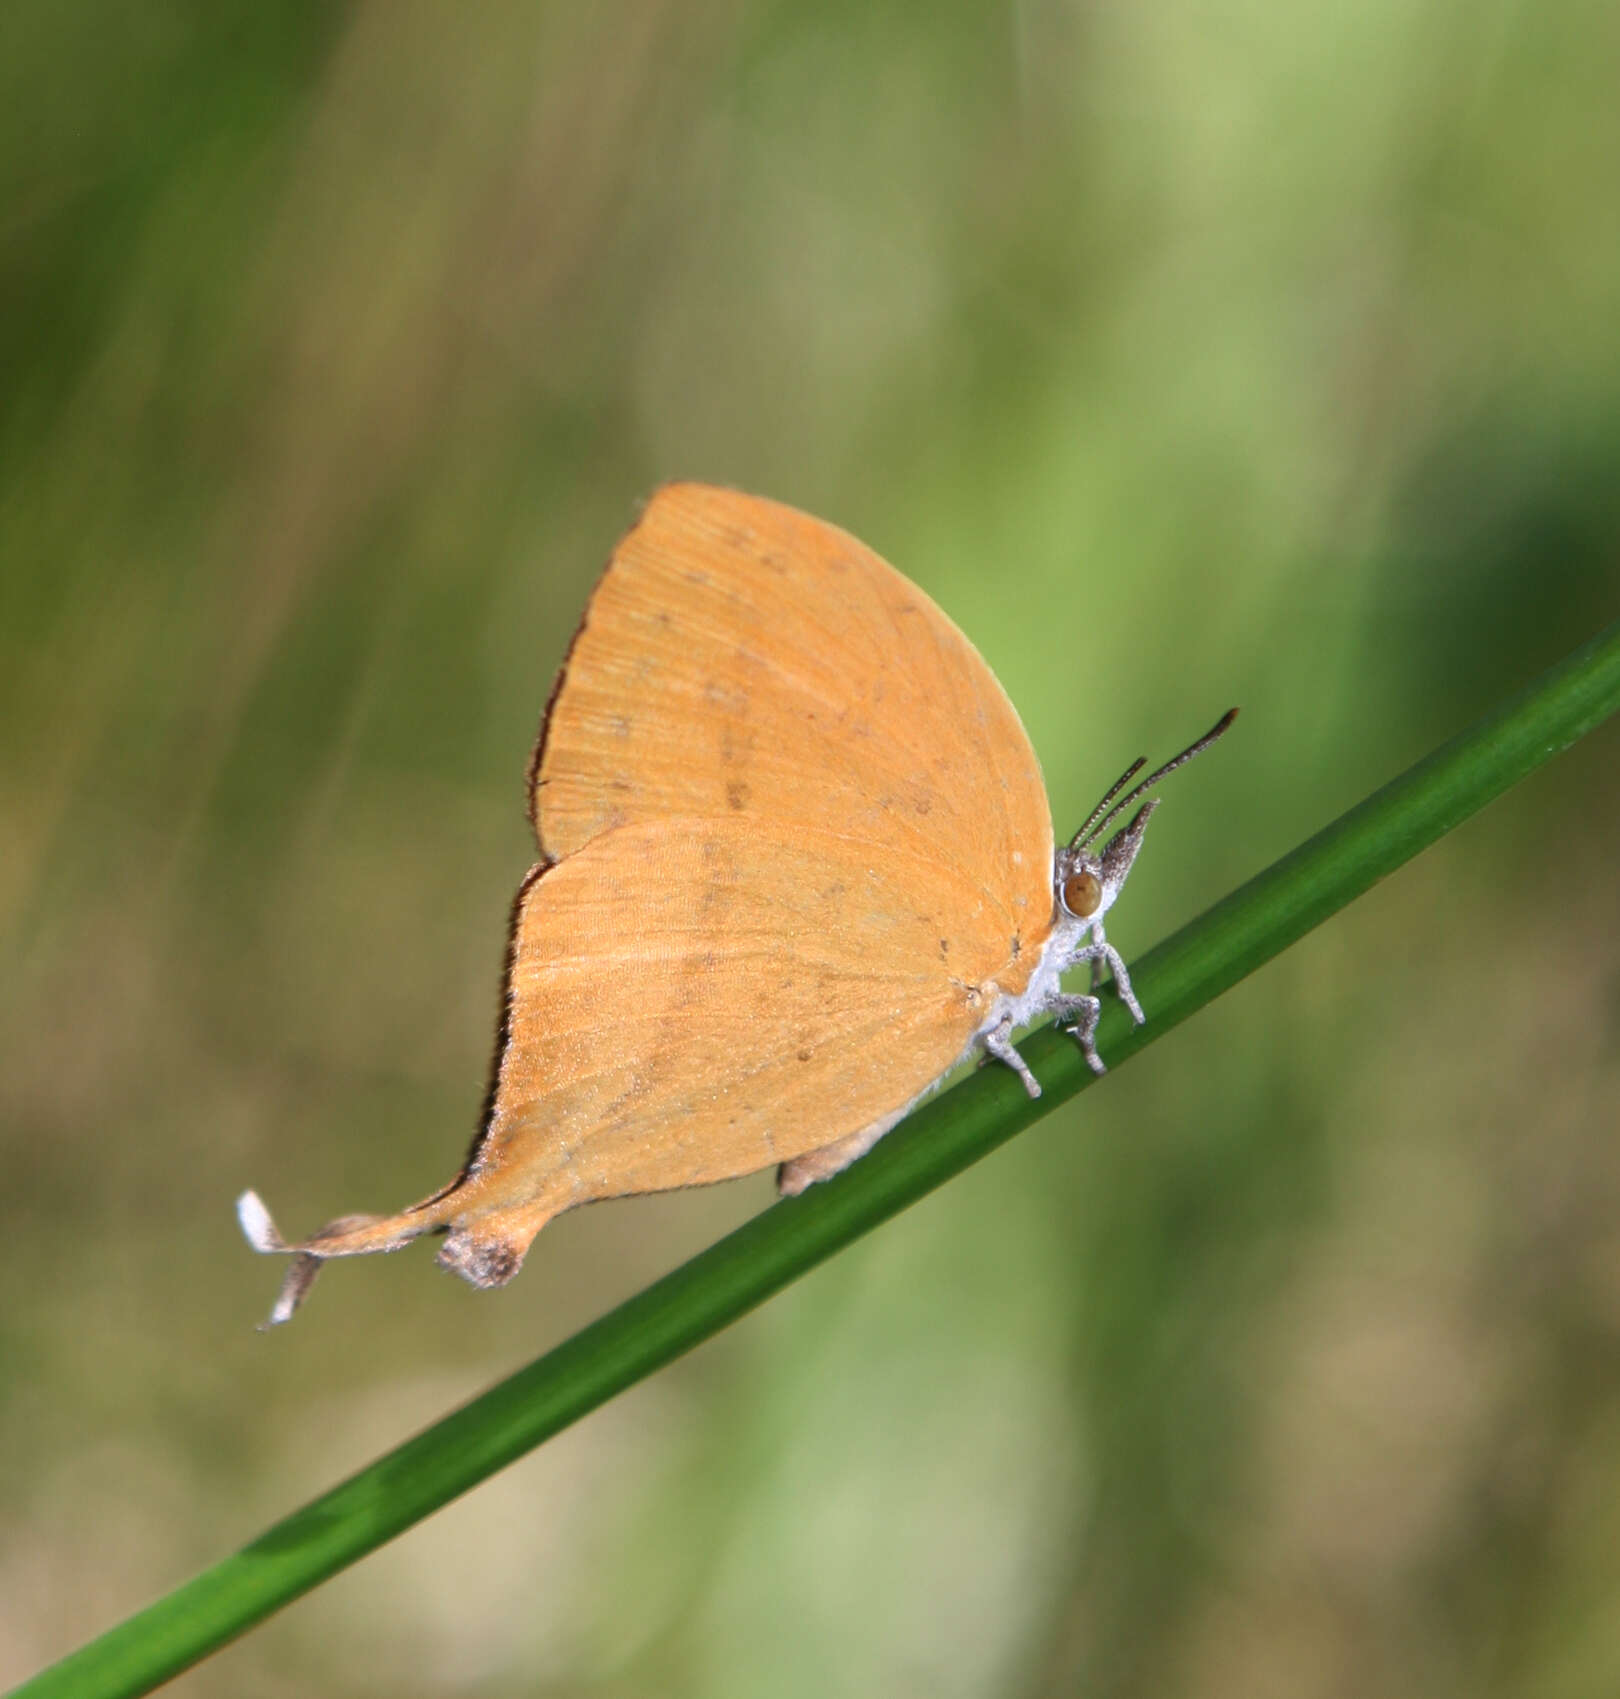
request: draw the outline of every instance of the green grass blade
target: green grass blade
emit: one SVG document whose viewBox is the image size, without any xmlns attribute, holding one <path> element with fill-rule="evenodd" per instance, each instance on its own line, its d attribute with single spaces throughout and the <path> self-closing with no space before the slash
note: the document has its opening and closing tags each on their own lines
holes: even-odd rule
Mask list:
<svg viewBox="0 0 1620 1699">
<path fill-rule="evenodd" d="M 1092 1081 L 1073 1042 L 1046 1028 L 1022 1045 L 1047 1094 L 1032 1104 L 1008 1070 L 988 1068 L 925 1106 L 843 1176 L 771 1208 L 512 1377 L 276 1525 L 251 1544 L 16 1689 L 30 1699 L 106 1699 L 148 1691 L 421 1519 L 602 1403 L 723 1328 L 804 1272 L 936 1187 Z M 1105 1054 L 1119 1062 L 1212 999 L 1620 708 L 1620 628 L 1618 623 L 1509 704 L 1408 771 L 1147 955 L 1131 971 L 1151 1020 L 1136 1031 L 1116 1003 L 1106 1009 L 1100 1040 Z"/>
</svg>

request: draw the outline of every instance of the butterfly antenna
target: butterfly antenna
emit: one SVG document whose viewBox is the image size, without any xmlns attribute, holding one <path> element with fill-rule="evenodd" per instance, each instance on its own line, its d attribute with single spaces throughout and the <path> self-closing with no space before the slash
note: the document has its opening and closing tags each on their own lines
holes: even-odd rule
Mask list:
<svg viewBox="0 0 1620 1699">
<path fill-rule="evenodd" d="M 1110 790 L 1072 841 L 1071 848 L 1078 848 L 1101 834 L 1113 820 L 1162 779 L 1199 755 L 1227 731 L 1237 716 L 1238 709 L 1233 707 L 1208 732 L 1153 772 L 1123 796 L 1117 796 L 1120 790 L 1144 763 L 1138 760 Z"/>
<path fill-rule="evenodd" d="M 1114 783 L 1100 800 L 1091 813 L 1070 841 L 1070 849 L 1078 847 L 1091 831 L 1095 824 L 1107 811 L 1109 806 L 1140 769 L 1146 765 L 1146 757 L 1138 757 Z"/>
</svg>

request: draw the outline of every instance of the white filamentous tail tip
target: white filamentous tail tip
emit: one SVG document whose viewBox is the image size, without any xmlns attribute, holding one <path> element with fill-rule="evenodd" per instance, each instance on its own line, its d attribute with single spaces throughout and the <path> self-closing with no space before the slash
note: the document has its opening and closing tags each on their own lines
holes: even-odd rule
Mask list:
<svg viewBox="0 0 1620 1699">
<path fill-rule="evenodd" d="M 320 1255 L 298 1251 L 288 1267 L 278 1296 L 267 1321 L 259 1325 L 261 1332 L 289 1321 L 305 1298 L 322 1265 Z M 243 1232 L 253 1250 L 265 1254 L 288 1253 L 291 1249 L 281 1237 L 268 1210 L 256 1192 L 247 1189 L 237 1200 L 237 1215 Z"/>
<path fill-rule="evenodd" d="M 302 1303 L 322 1266 L 322 1260 L 317 1256 L 305 1253 L 294 1256 L 289 1266 L 280 1291 L 267 1321 L 260 1326 L 260 1332 L 288 1322 Z"/>
<path fill-rule="evenodd" d="M 286 1247 L 266 1206 L 254 1190 L 246 1190 L 237 1199 L 236 1208 L 239 1222 L 245 1237 L 255 1251 L 265 1254 L 284 1253 Z"/>
</svg>

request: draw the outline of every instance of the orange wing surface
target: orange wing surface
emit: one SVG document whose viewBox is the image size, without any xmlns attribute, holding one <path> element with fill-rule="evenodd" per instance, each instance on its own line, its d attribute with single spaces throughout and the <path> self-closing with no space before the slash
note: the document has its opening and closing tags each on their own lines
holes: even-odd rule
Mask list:
<svg viewBox="0 0 1620 1699">
<path fill-rule="evenodd" d="M 345 1217 L 291 1248 L 320 1258 L 396 1248 L 426 1231 L 450 1229 L 442 1260 L 481 1286 L 509 1280 L 538 1230 L 557 1213 L 588 1201 L 728 1179 L 796 1158 L 892 1117 L 958 1061 L 998 990 L 1017 922 L 1000 901 L 907 848 L 885 849 L 809 826 L 778 835 L 752 821 L 693 820 L 630 825 L 606 832 L 560 863 L 535 870 L 519 899 L 512 945 L 507 1012 L 490 1119 L 462 1176 L 443 1192 L 393 1217 Z"/>
<path fill-rule="evenodd" d="M 871 843 L 914 846 L 926 858 L 999 895 L 1032 929 L 1044 933 L 1051 914 L 1052 825 L 1039 764 L 1012 703 L 973 646 L 929 598 L 864 545 L 838 528 L 771 501 L 705 486 L 673 484 L 658 492 L 617 550 L 596 588 L 556 689 L 534 765 L 533 813 L 543 854 L 566 858 L 603 829 L 637 820 L 744 817 L 784 826 L 814 823 Z"/>
<path fill-rule="evenodd" d="M 994 996 L 1017 921 L 998 900 L 906 848 L 886 849 L 813 827 L 777 833 L 750 821 L 694 820 L 636 824 L 605 833 L 534 879 L 521 900 L 514 940 L 507 1029 L 490 1122 L 459 1188 L 441 1201 L 441 1218 L 454 1223 L 450 1259 L 513 1268 L 539 1227 L 560 1211 L 592 1200 L 728 1179 L 796 1158 L 873 1124 L 915 1099 L 960 1058 Z"/>
</svg>

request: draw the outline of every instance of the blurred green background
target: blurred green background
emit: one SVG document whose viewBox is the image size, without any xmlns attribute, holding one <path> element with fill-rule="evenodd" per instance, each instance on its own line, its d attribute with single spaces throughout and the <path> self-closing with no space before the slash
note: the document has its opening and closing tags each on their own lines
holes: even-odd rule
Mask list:
<svg viewBox="0 0 1620 1699">
<path fill-rule="evenodd" d="M 922 583 L 982 647 L 1031 729 L 1061 828 L 1138 752 L 1162 758 L 1238 701 L 1235 735 L 1170 788 L 1111 934 L 1133 956 L 1572 648 L 1620 607 L 1620 9 L 1592 0 L 894 7 L 615 0 L 594 7 L 10 0 L 0 17 L 0 1107 L 6 1271 L 0 1321 L 0 1680 L 64 1653 L 766 1205 L 770 1181 L 585 1210 L 548 1228 L 513 1287 L 477 1295 L 416 1253 L 334 1269 L 292 1328 L 255 1334 L 280 1273 L 242 1245 L 230 1205 L 252 1183 L 290 1230 L 420 1197 L 456 1169 L 481 1103 L 509 897 L 531 857 L 521 778 L 552 674 L 610 546 L 660 479 L 696 476 L 773 494 L 845 524 Z M 1620 731 L 1609 727 L 1079 1102 L 725 1335 L 177 1683 L 183 1694 L 754 1695 L 1612 1695 L 1620 1685 Z"/>
</svg>

